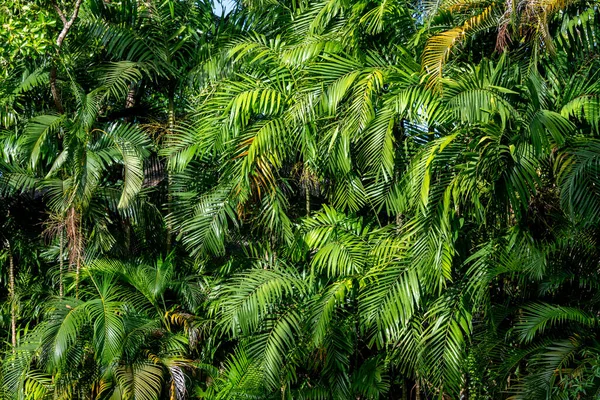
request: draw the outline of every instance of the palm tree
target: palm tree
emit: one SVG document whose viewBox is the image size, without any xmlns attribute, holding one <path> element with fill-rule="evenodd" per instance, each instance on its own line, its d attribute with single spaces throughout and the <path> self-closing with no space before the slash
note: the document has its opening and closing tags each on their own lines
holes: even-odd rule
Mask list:
<svg viewBox="0 0 600 400">
<path fill-rule="evenodd" d="M 597 300 L 600 92 L 597 51 L 598 19 L 595 3 L 530 2 L 515 4 L 448 2 L 336 1 L 241 1 L 229 16 L 214 16 L 208 3 L 182 1 L 146 2 L 83 1 L 61 51 L 60 76 L 64 113 L 53 114 L 46 67 L 7 78 L 2 85 L 4 126 L 1 171 L 5 203 L 33 191 L 49 214 L 42 225 L 53 238 L 43 245 L 39 277 L 17 258 L 18 277 L 10 296 L 22 299 L 20 313 L 13 312 L 15 346 L 6 346 L 2 377 L 6 397 L 229 398 L 369 399 L 384 398 L 583 398 L 598 393 Z M 59 289 L 49 301 L 23 292 L 25 285 L 54 279 Z M 31 243 L 23 239 L 24 250 L 43 242 L 34 228 Z M 3 230 L 13 250 L 17 241 Z M 45 308 L 44 319 L 32 310 Z"/>
<path fill-rule="evenodd" d="M 38 116 L 31 119 L 22 138 L 22 150 L 30 154 L 30 169 L 42 176 L 39 186 L 49 198 L 49 206 L 57 218 L 57 236 L 66 238 L 70 264 L 76 268 L 76 282 L 79 278 L 79 273 L 84 256 L 84 218 L 90 218 L 89 232 L 98 240 L 98 245 L 108 249 L 114 241 L 107 229 L 105 220 L 100 219 L 101 215 L 125 209 L 130 206 L 142 187 L 143 179 L 143 160 L 147 155 L 149 142 L 145 134 L 136 126 L 115 123 L 97 126 L 96 120 L 106 93 L 110 93 L 110 88 L 101 87 L 86 95 L 75 85 L 75 94 L 78 98 L 79 108 L 70 119 L 68 114 Z M 110 173 L 114 175 L 115 167 L 122 168 L 122 176 L 111 182 Z M 63 251 L 61 246 L 61 261 Z"/>
<path fill-rule="evenodd" d="M 59 396 L 86 398 L 111 397 L 154 399 L 165 393 L 171 398 L 184 398 L 188 390 L 187 375 L 195 370 L 194 362 L 188 358 L 189 348 L 199 337 L 199 329 L 192 318 L 181 310 L 181 306 L 194 308 L 198 299 L 202 296 L 202 286 L 189 280 L 176 278 L 172 263 L 168 260 L 158 260 L 155 264 L 135 263 L 131 264 L 108 260 L 99 260 L 82 270 L 80 298 L 70 297 L 58 298 L 48 303 L 46 320 L 35 329 L 5 364 L 4 383 L 11 397 L 19 397 L 25 394 L 34 398 L 41 398 L 50 393 Z"/>
<path fill-rule="evenodd" d="M 291 243 L 287 193 L 295 192 L 286 174 L 297 159 L 306 164 L 322 159 L 319 166 L 321 185 L 329 188 L 325 200 L 345 211 L 373 210 L 382 228 L 391 220 L 402 222 L 400 232 L 409 237 L 407 256 L 414 269 L 412 295 L 390 294 L 406 308 L 411 304 L 423 311 L 398 322 L 399 314 L 383 308 L 378 327 L 385 335 L 379 345 L 402 343 L 411 376 L 418 376 L 422 388 L 436 394 L 464 392 L 468 354 L 473 318 L 490 305 L 474 277 L 469 274 L 469 254 L 510 229 L 527 223 L 533 202 L 565 179 L 555 173 L 566 159 L 593 174 L 583 159 L 576 158 L 567 139 L 596 124 L 596 88 L 590 78 L 595 66 L 580 70 L 549 55 L 539 68 L 527 71 L 527 64 L 506 54 L 498 60 L 452 66 L 442 83 L 442 96 L 426 80 L 437 79 L 432 73 L 422 77 L 418 54 L 405 50 L 395 58 L 372 54 L 364 58 L 352 55 L 353 46 L 327 49 L 323 46 L 299 62 L 292 58 L 297 46 L 255 35 L 234 45 L 230 55 L 238 62 L 245 60 L 240 79 L 227 79 L 202 93 L 199 123 L 172 144 L 172 161 L 181 172 L 182 212 L 176 215 L 185 243 L 197 254 L 225 254 L 226 239 L 238 240 L 230 229 L 252 221 L 281 243 Z M 576 195 L 589 211 L 597 205 L 593 191 L 580 188 Z M 245 346 L 229 366 L 237 371 L 246 359 L 251 366 L 254 356 Z M 221 159 L 216 187 L 210 173 L 198 181 L 198 172 Z M 562 89 L 560 80 L 551 78 L 575 70 L 582 85 L 567 82 Z M 299 150 L 306 143 L 317 151 L 307 160 Z M 243 282 L 263 282 L 245 275 Z M 560 50 L 571 55 L 568 41 Z M 565 173 L 579 169 L 567 163 Z M 571 87 L 568 97 L 555 97 Z M 382 285 L 382 296 L 393 287 Z M 278 381 L 268 378 L 271 389 Z M 377 290 L 369 288 L 374 300 Z M 595 147 L 593 139 L 584 145 Z M 390 269 L 390 278 L 399 275 Z M 233 232 L 248 233 L 238 227 Z M 340 267 L 338 259 L 330 265 Z"/>
</svg>

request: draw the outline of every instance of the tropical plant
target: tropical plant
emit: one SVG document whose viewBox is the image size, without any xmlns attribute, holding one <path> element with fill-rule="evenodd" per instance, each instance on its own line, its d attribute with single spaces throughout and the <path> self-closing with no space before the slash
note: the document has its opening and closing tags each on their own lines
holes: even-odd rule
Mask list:
<svg viewBox="0 0 600 400">
<path fill-rule="evenodd" d="M 7 339 L 3 348 L 1 398 L 110 398 L 305 399 L 594 398 L 599 396 L 598 285 L 600 194 L 600 100 L 597 2 L 408 2 L 384 0 L 244 1 L 217 15 L 209 1 L 76 0 L 32 4 L 57 21 L 29 19 L 18 11 L 23 1 L 7 6 L 16 38 L 34 37 L 33 47 L 11 53 L 11 64 L 2 70 L 0 192 L 3 281 L 7 289 L 0 312 L 0 331 Z M 50 37 L 56 43 L 46 54 L 38 41 Z"/>
</svg>

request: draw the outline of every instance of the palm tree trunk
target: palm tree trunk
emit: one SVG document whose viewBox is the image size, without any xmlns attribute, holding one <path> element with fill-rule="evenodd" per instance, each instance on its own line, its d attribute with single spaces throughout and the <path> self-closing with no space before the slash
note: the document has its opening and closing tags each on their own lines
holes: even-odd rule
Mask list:
<svg viewBox="0 0 600 400">
<path fill-rule="evenodd" d="M 169 133 L 173 134 L 175 122 L 175 108 L 174 103 L 175 89 L 175 85 L 173 82 L 169 82 L 168 105 L 168 121 Z M 170 188 L 172 183 L 171 180 L 171 175 L 167 169 L 167 214 L 170 215 L 172 211 L 172 197 Z M 166 225 L 167 233 L 166 242 L 167 254 L 171 252 L 172 242 L 172 228 L 169 218 Z"/>
<path fill-rule="evenodd" d="M 417 400 L 421 400 L 420 386 L 418 381 L 419 380 L 415 381 L 414 390 L 415 388 L 415 399 Z"/>
<path fill-rule="evenodd" d="M 129 252 L 131 249 L 131 225 L 130 225 L 128 220 L 124 220 L 123 223 L 125 234 L 125 246 L 124 244 L 125 249 Z"/>
<path fill-rule="evenodd" d="M 125 107 L 126 109 L 134 107 L 136 102 L 135 96 L 136 92 L 136 89 L 135 82 L 131 82 L 130 84 L 125 103 Z"/>
<path fill-rule="evenodd" d="M 135 82 L 131 82 L 129 86 L 129 89 L 126 97 L 125 106 L 124 106 L 126 110 L 134 107 L 136 103 L 136 84 Z M 133 116 L 129 114 L 126 114 L 125 119 L 125 121 L 129 122 L 133 122 Z"/>
<path fill-rule="evenodd" d="M 79 291 L 80 272 L 81 268 L 81 261 L 83 249 L 82 226 L 82 222 L 80 221 L 78 229 L 78 251 L 76 261 L 76 299 L 78 299 Z"/>
<path fill-rule="evenodd" d="M 82 224 L 81 215 L 77 212 L 75 207 L 71 206 L 67 213 L 67 223 L 66 221 L 69 255 L 69 271 L 72 271 L 74 265 L 76 270 L 75 289 L 75 297 L 78 298 L 81 263 L 83 256 L 83 245 Z"/>
<path fill-rule="evenodd" d="M 14 260 L 10 243 L 7 239 L 6 244 L 8 249 L 9 267 L 9 294 L 11 305 L 11 341 L 13 352 L 15 352 L 16 346 L 16 309 L 15 286 L 15 277 Z"/>
<path fill-rule="evenodd" d="M 468 374 L 464 374 L 463 387 L 461 388 L 459 400 L 468 400 L 469 396 L 469 374 L 467 373 Z"/>
<path fill-rule="evenodd" d="M 64 295 L 63 271 L 64 263 L 63 259 L 64 257 L 64 236 L 62 227 L 62 225 L 60 229 L 59 248 L 59 296 L 62 298 Z"/>
<path fill-rule="evenodd" d="M 169 130 L 172 132 L 174 128 L 175 120 L 175 110 L 174 101 L 175 91 L 175 87 L 174 83 L 170 83 L 169 85 L 168 102 L 168 122 Z"/>
<path fill-rule="evenodd" d="M 306 198 L 305 197 L 306 205 L 306 216 L 309 217 L 310 217 L 311 206 L 310 197 L 310 192 L 308 186 L 307 186 L 305 190 L 305 194 Z"/>
<path fill-rule="evenodd" d="M 50 85 L 51 93 L 56 109 L 59 114 L 64 114 L 64 108 L 63 108 L 60 94 L 59 90 L 57 86 L 57 70 L 56 65 L 53 64 L 51 68 L 49 78 L 50 76 Z"/>
</svg>

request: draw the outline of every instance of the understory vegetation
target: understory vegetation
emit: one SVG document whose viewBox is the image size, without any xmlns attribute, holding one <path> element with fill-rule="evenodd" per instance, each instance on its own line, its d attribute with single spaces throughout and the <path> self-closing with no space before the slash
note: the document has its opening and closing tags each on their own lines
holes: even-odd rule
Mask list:
<svg viewBox="0 0 600 400">
<path fill-rule="evenodd" d="M 0 399 L 335 399 L 594 399 L 600 397 L 600 16 L 597 0 L 245 0 L 220 6 L 205 0 L 5 0 L 0 3 L 0 351 Z"/>
</svg>

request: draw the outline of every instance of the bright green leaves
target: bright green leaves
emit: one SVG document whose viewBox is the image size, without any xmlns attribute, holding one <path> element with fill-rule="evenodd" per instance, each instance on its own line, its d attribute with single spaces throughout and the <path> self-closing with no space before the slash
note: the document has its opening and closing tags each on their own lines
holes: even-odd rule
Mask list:
<svg viewBox="0 0 600 400">
<path fill-rule="evenodd" d="M 76 194 L 64 193 L 69 198 L 63 200 L 67 203 L 89 204 L 103 175 L 114 165 L 121 165 L 123 169 L 121 196 L 118 207 L 125 209 L 141 190 L 144 177 L 143 163 L 148 154 L 149 141 L 146 135 L 138 126 L 123 124 L 111 124 L 104 130 L 91 130 L 92 120 L 82 124 L 80 118 L 72 121 L 64 116 L 44 115 L 35 118 L 29 123 L 23 139 L 23 144 L 30 152 L 30 162 L 32 169 L 38 169 L 41 159 L 51 166 L 46 179 L 62 174 L 66 174 L 66 180 L 71 180 Z M 43 154 L 42 149 L 56 149 L 59 145 L 62 138 L 62 152 Z M 83 116 L 88 116 L 89 112 L 82 112 Z M 95 119 L 95 111 L 90 118 Z"/>
<path fill-rule="evenodd" d="M 388 264 L 377 265 L 366 274 L 361 282 L 362 289 L 361 294 L 361 310 L 363 322 L 367 328 L 377 327 L 379 332 L 375 338 L 380 337 L 378 345 L 383 345 L 385 342 L 399 338 L 419 305 L 422 292 L 418 269 L 410 267 L 408 261 L 402 262 L 405 249 L 401 246 L 398 250 L 394 260 Z"/>
<path fill-rule="evenodd" d="M 279 91 L 268 88 L 263 89 L 253 89 L 240 91 L 230 102 L 225 112 L 229 114 L 229 121 L 230 125 L 234 126 L 238 124 L 243 127 L 247 125 L 251 116 L 255 114 L 259 114 L 270 115 L 279 111 L 282 103 L 282 97 Z"/>
<path fill-rule="evenodd" d="M 555 112 L 545 110 L 541 110 L 534 115 L 529 124 L 529 129 L 531 136 L 531 140 L 533 147 L 538 154 L 545 150 L 546 154 L 552 147 L 557 147 L 563 145 L 566 137 L 570 136 L 576 127 L 567 119 Z"/>
<path fill-rule="evenodd" d="M 460 391 L 463 367 L 467 345 L 471 332 L 472 316 L 468 306 L 464 301 L 461 295 L 450 290 L 448 294 L 441 296 L 433 302 L 425 314 L 423 323 L 426 327 L 423 333 L 421 345 L 422 347 L 419 359 L 420 365 L 419 369 L 427 379 L 435 382 L 434 386 L 446 391 L 455 393 Z"/>
<path fill-rule="evenodd" d="M 464 73 L 459 75 L 454 79 L 444 79 L 444 96 L 448 99 L 448 103 L 456 118 L 463 122 L 474 124 L 489 123 L 498 115 L 503 126 L 511 119 L 520 119 L 520 114 L 512 101 L 519 93 L 514 85 L 518 82 L 519 72 L 518 66 L 512 65 L 508 56 L 503 55 L 498 62 L 485 60 L 477 65 L 466 65 L 455 72 L 463 71 Z"/>
<path fill-rule="evenodd" d="M 242 334 L 246 335 L 257 329 L 264 319 L 277 310 L 277 305 L 283 305 L 285 298 L 295 295 L 301 295 L 305 285 L 295 271 L 291 270 L 267 269 L 251 269 L 245 274 L 234 277 L 230 284 L 219 294 L 223 299 L 216 304 L 221 315 L 220 323 L 225 331 L 230 331 L 232 335 Z"/>
<path fill-rule="evenodd" d="M 0 66 L 3 76 L 10 71 L 11 67 L 27 59 L 39 59 L 51 49 L 54 41 L 53 35 L 57 17 L 47 9 L 35 2 L 20 0 L 9 0 L 2 3 L 0 7 L 0 41 L 4 44 L 0 49 Z"/>
<path fill-rule="evenodd" d="M 132 199 L 138 194 L 142 187 L 144 177 L 143 164 L 144 160 L 149 154 L 149 140 L 143 131 L 134 125 L 120 125 L 114 124 L 107 129 L 105 133 L 112 142 L 112 147 L 116 153 L 114 158 L 120 161 L 123 167 L 123 181 L 122 194 L 118 206 L 121 208 L 127 207 Z"/>
<path fill-rule="evenodd" d="M 306 294 L 306 284 L 296 272 L 288 268 L 277 268 L 271 269 L 255 268 L 233 278 L 219 293 L 219 300 L 215 304 L 220 326 L 223 331 L 229 331 L 233 337 L 246 338 L 246 351 L 252 356 L 266 381 L 267 386 L 274 389 L 280 386 L 280 374 L 285 364 L 287 355 L 294 349 L 301 334 L 302 323 L 298 309 L 289 302 L 294 298 L 301 300 Z"/>
<path fill-rule="evenodd" d="M 311 324 L 313 331 L 312 336 L 315 346 L 319 347 L 323 345 L 331 327 L 335 322 L 335 314 L 337 310 L 344 307 L 346 303 L 348 295 L 353 285 L 353 280 L 348 278 L 337 281 L 328 286 L 324 292 L 312 300 L 310 307 L 312 312 L 311 317 Z"/>
<path fill-rule="evenodd" d="M 162 390 L 163 386 L 163 371 L 162 366 L 146 361 L 142 361 L 130 366 L 118 366 L 115 371 L 114 376 L 118 385 L 114 390 L 111 399 L 129 397 L 137 399 L 150 400 L 155 399 Z"/>
<path fill-rule="evenodd" d="M 155 399 L 166 391 L 172 398 L 186 396 L 186 374 L 194 369 L 195 365 L 185 356 L 189 349 L 189 338 L 192 333 L 186 322 L 193 324 L 189 315 L 183 317 L 176 311 L 180 306 L 167 297 L 184 295 L 184 289 L 191 285 L 174 275 L 171 260 L 159 260 L 156 265 L 130 265 L 114 260 L 97 260 L 93 265 L 83 270 L 85 289 L 80 291 L 80 300 L 68 297 L 49 303 L 46 322 L 38 325 L 20 348 L 11 358 L 11 376 L 20 373 L 22 382 L 28 385 L 34 399 L 46 391 L 68 395 L 78 386 L 83 375 L 88 385 L 98 385 L 98 393 L 109 398 L 126 398 Z M 34 369 L 34 364 L 25 360 L 35 355 L 35 363 L 43 370 L 43 374 Z M 54 379 L 51 383 L 47 378 L 51 374 Z M 169 382 L 169 386 L 165 388 L 165 382 Z"/>
<path fill-rule="evenodd" d="M 576 141 L 557 158 L 555 169 L 561 189 L 560 196 L 562 205 L 571 215 L 575 220 L 586 225 L 593 224 L 600 215 L 600 196 L 598 179 L 600 143 L 594 139 L 582 139 Z"/>
<path fill-rule="evenodd" d="M 184 235 L 183 242 L 191 251 L 192 255 L 205 253 L 219 255 L 224 253 L 225 238 L 227 237 L 230 223 L 235 224 L 237 217 L 235 210 L 235 202 L 231 200 L 231 188 L 218 186 L 211 191 L 201 196 L 191 210 L 187 209 L 180 213 L 176 211 L 172 218 L 180 224 L 180 229 Z"/>
<path fill-rule="evenodd" d="M 66 358 L 69 351 L 76 342 L 78 330 L 85 324 L 89 322 L 88 315 L 85 308 L 85 302 L 76 301 L 65 301 L 61 302 L 56 305 L 56 311 L 49 320 L 42 336 L 42 342 L 48 349 L 48 353 L 51 358 L 51 362 L 58 367 L 64 367 L 67 362 Z"/>
<path fill-rule="evenodd" d="M 324 273 L 330 277 L 338 277 L 349 276 L 362 273 L 369 252 L 369 248 L 366 242 L 369 238 L 369 229 L 363 225 L 361 220 L 348 218 L 343 214 L 339 213 L 333 209 L 325 208 L 325 212 L 317 215 L 311 220 L 307 221 L 305 239 L 310 249 L 318 249 L 312 260 L 312 265 L 316 273 Z"/>
<path fill-rule="evenodd" d="M 47 142 L 47 141 L 51 135 L 56 135 L 65 119 L 65 116 L 53 115 L 43 115 L 30 120 L 24 135 L 22 139 L 24 147 L 31 149 L 31 157 L 30 162 L 31 168 L 35 169 L 36 168 L 41 157 L 48 158 L 54 156 L 49 154 L 43 154 L 43 150 L 51 147 Z"/>
<path fill-rule="evenodd" d="M 402 366 L 431 365 L 430 353 L 445 360 L 443 369 L 422 369 L 423 377 L 440 383 L 444 378 L 449 382 L 440 386 L 456 389 L 459 385 L 466 338 L 470 334 L 471 310 L 459 301 L 454 309 L 445 309 L 446 302 L 430 296 L 439 291 L 439 272 L 432 272 L 436 267 L 449 261 L 432 261 L 413 248 L 420 248 L 411 236 L 398 236 L 393 229 L 375 229 L 360 219 L 326 207 L 323 211 L 306 220 L 301 234 L 310 257 L 305 267 L 289 268 L 285 262 L 285 255 L 259 255 L 255 267 L 235 275 L 219 287 L 215 308 L 221 330 L 240 340 L 236 354 L 249 356 L 254 361 L 246 368 L 264 379 L 263 385 L 269 390 L 287 390 L 290 377 L 286 375 L 306 362 L 298 354 L 313 353 L 319 355 L 313 366 L 328 382 L 332 398 L 347 396 L 354 391 L 371 395 L 386 390 L 385 366 L 380 364 L 370 376 L 364 369 L 353 370 L 350 361 L 357 335 L 365 335 L 371 348 L 381 348 L 407 339 L 407 328 L 423 318 L 428 329 L 413 331 Z M 351 381 L 346 380 L 352 370 Z"/>
<path fill-rule="evenodd" d="M 512 9 L 500 23 L 500 39 L 507 39 L 509 25 L 548 31 L 525 32 L 526 41 L 509 43 L 503 55 L 488 50 L 495 37 L 501 3 L 455 0 L 410 5 L 394 1 L 251 2 L 224 18 L 213 18 L 209 3 L 173 0 L 155 2 L 86 0 L 60 62 L 12 75 L 0 87 L 3 149 L 2 178 L 7 196 L 35 189 L 52 215 L 47 232 L 60 232 L 46 255 L 59 263 L 68 291 L 79 284 L 79 301 L 67 297 L 51 303 L 48 314 L 6 364 L 15 368 L 1 377 L 11 390 L 37 397 L 72 397 L 84 392 L 98 398 L 142 398 L 201 396 L 210 398 L 367 399 L 397 396 L 400 386 L 417 384 L 424 397 L 459 397 L 468 390 L 473 398 L 504 396 L 506 388 L 533 398 L 564 394 L 582 371 L 596 371 L 597 225 L 600 216 L 598 62 L 595 56 L 598 13 L 574 3 L 558 14 L 559 2 L 528 3 L 525 15 Z M 65 114 L 52 115 L 47 66 L 56 65 Z M 168 252 L 172 255 L 152 266 L 138 260 L 137 255 Z M 105 253 L 128 261 L 82 262 Z M 528 36 L 556 49 L 555 55 L 545 54 Z M 70 287 L 71 271 L 82 267 L 83 277 Z M 209 376 L 194 374 L 200 364 Z M 529 20 L 529 13 L 552 20 Z"/>
<path fill-rule="evenodd" d="M 93 283 L 98 286 L 99 298 L 87 301 L 85 307 L 87 311 L 89 320 L 93 322 L 93 328 L 94 336 L 93 340 L 96 345 L 96 352 L 98 356 L 105 363 L 109 363 L 119 356 L 122 349 L 122 344 L 125 334 L 125 327 L 120 315 L 122 310 L 123 304 L 118 292 L 113 288 L 110 281 L 106 280 Z"/>
<path fill-rule="evenodd" d="M 582 310 L 571 307 L 564 307 L 543 303 L 527 305 L 523 310 L 523 314 L 516 328 L 520 338 L 524 342 L 530 342 L 538 335 L 543 333 L 545 329 L 568 321 L 572 321 L 583 325 L 594 326 L 597 324 L 597 319 Z"/>
<path fill-rule="evenodd" d="M 248 340 L 248 352 L 255 360 L 259 361 L 259 365 L 265 379 L 266 379 L 265 386 L 272 389 L 278 389 L 281 385 L 282 380 L 281 374 L 286 370 L 285 366 L 289 363 L 289 357 L 297 344 L 302 332 L 301 317 L 297 310 L 292 308 L 265 320 L 264 325 L 265 332 L 254 336 Z M 288 369 L 293 370 L 293 365 Z"/>
</svg>

